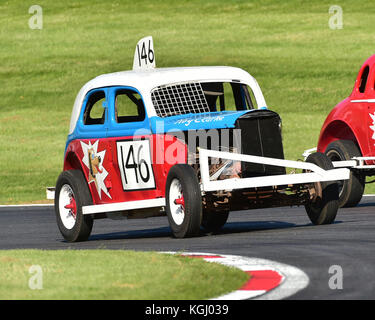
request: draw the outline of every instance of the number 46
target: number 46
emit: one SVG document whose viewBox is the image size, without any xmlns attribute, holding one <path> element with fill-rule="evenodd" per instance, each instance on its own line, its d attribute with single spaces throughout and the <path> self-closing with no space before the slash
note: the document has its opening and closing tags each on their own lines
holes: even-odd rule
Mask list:
<svg viewBox="0 0 375 320">
<path fill-rule="evenodd" d="M 154 61 L 154 53 L 151 40 L 148 40 L 148 47 L 146 50 L 146 42 L 142 42 L 141 45 L 141 50 L 139 44 L 137 44 L 137 51 L 138 55 L 139 67 L 142 67 L 143 60 L 146 65 L 149 63 L 152 64 Z"/>
</svg>

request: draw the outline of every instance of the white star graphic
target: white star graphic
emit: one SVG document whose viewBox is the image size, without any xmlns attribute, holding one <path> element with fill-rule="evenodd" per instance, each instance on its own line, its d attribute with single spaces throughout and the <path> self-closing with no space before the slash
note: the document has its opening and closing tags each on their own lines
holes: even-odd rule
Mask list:
<svg viewBox="0 0 375 320">
<path fill-rule="evenodd" d="M 99 140 L 98 140 L 93 143 L 92 145 L 90 141 L 89 144 L 85 144 L 85 143 L 81 141 L 81 144 L 84 156 L 82 160 L 82 161 L 90 171 L 89 149 L 90 150 L 92 151 L 94 156 L 100 158 L 101 160 L 98 166 L 99 172 L 94 175 L 96 176 L 92 178 L 94 179 L 88 182 L 90 183 L 95 182 L 100 200 L 101 198 L 101 191 L 103 191 L 108 197 L 112 199 L 104 182 L 104 181 L 108 175 L 108 174 L 107 170 L 103 167 L 102 163 L 103 163 L 105 158 L 106 150 L 104 150 L 100 152 L 98 152 L 98 146 Z"/>
<path fill-rule="evenodd" d="M 374 114 L 371 114 L 370 112 L 369 116 L 371 117 L 372 121 L 372 126 L 369 126 L 369 128 L 373 130 L 374 134 L 373 132 L 372 139 L 374 139 L 375 141 L 375 111 Z"/>
</svg>

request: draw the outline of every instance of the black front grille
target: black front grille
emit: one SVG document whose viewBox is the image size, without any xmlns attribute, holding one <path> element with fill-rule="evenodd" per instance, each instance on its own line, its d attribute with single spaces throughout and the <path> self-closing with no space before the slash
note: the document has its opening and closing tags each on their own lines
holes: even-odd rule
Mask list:
<svg viewBox="0 0 375 320">
<path fill-rule="evenodd" d="M 278 114 L 269 110 L 255 110 L 240 117 L 236 122 L 236 129 L 241 129 L 241 153 L 245 154 L 275 158 L 284 159 L 281 131 L 281 120 Z M 271 175 L 286 174 L 286 169 L 282 167 L 242 162 L 242 177 L 252 177 L 266 175 Z"/>
</svg>

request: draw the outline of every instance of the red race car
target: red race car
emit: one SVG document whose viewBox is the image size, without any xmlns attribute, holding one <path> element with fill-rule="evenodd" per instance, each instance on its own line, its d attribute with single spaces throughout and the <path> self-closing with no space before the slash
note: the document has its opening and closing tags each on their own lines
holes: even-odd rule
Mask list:
<svg viewBox="0 0 375 320">
<path fill-rule="evenodd" d="M 375 55 L 371 55 L 363 64 L 358 74 L 352 93 L 345 99 L 335 106 L 326 119 L 321 130 L 317 147 L 317 151 L 324 153 L 330 158 L 335 168 L 346 167 L 351 169 L 350 179 L 339 182 L 340 193 L 339 196 L 339 205 L 342 207 L 349 207 L 357 205 L 361 199 L 364 191 L 366 176 L 370 176 L 375 175 Z M 305 156 L 309 154 L 306 151 Z"/>
</svg>

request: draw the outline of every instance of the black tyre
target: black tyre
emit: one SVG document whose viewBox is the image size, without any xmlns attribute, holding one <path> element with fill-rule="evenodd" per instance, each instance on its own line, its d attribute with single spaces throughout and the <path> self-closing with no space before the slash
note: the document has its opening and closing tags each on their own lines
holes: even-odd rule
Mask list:
<svg viewBox="0 0 375 320">
<path fill-rule="evenodd" d="M 350 177 L 348 180 L 339 181 L 339 207 L 353 207 L 357 205 L 360 201 L 363 195 L 365 186 L 365 176 L 355 171 L 351 170 Z M 325 154 L 329 157 L 331 161 L 342 161 L 349 160 L 353 157 L 360 157 L 361 153 L 357 145 L 353 141 L 349 140 L 336 140 L 328 145 Z"/>
<path fill-rule="evenodd" d="M 338 202 L 339 194 L 338 185 L 336 181 L 329 181 L 327 182 L 320 182 L 314 183 L 314 187 L 315 195 L 311 200 L 309 204 L 305 205 L 306 211 L 312 223 L 316 225 L 327 224 L 333 223 L 335 219 L 339 207 Z M 306 162 L 314 163 L 320 167 L 325 170 L 329 170 L 334 168 L 332 163 L 328 157 L 325 154 L 318 152 L 312 154 L 307 157 Z"/>
<path fill-rule="evenodd" d="M 200 187 L 196 174 L 192 167 L 186 164 L 177 164 L 170 169 L 166 183 L 166 210 L 169 222 L 173 235 L 177 238 L 191 237 L 199 234 L 202 217 L 202 203 Z"/>
<path fill-rule="evenodd" d="M 82 214 L 82 207 L 88 205 L 92 205 L 92 198 L 85 178 L 83 174 L 80 170 L 68 170 L 61 173 L 56 183 L 55 196 L 55 210 L 58 228 L 66 241 L 75 242 L 87 240 L 91 233 L 93 224 L 93 220 L 91 216 Z"/>
<path fill-rule="evenodd" d="M 201 225 L 205 231 L 211 233 L 215 233 L 217 232 L 223 227 L 227 220 L 229 215 L 229 210 L 219 211 L 219 212 L 208 210 L 203 210 L 202 225 Z"/>
</svg>

